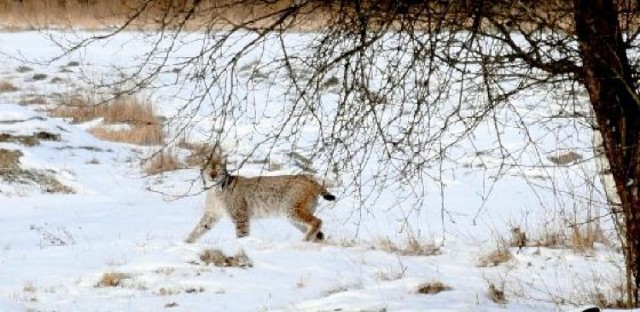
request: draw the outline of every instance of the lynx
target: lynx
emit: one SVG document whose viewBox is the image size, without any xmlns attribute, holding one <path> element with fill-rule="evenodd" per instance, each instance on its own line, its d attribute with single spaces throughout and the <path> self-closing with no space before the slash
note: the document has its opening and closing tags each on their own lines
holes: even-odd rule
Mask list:
<svg viewBox="0 0 640 312">
<path fill-rule="evenodd" d="M 186 243 L 193 243 L 214 226 L 220 218 L 225 214 L 229 216 L 235 225 L 237 238 L 249 235 L 249 219 L 272 216 L 284 216 L 304 234 L 304 241 L 324 240 L 324 235 L 321 230 L 322 220 L 314 216 L 319 194 L 326 200 L 333 201 L 336 197 L 328 192 L 326 188 L 309 175 L 290 175 L 247 177 L 229 174 L 224 161 L 214 161 L 207 171 L 207 176 L 215 186 L 209 189 L 206 197 L 204 214 L 200 221 L 186 239 Z"/>
</svg>

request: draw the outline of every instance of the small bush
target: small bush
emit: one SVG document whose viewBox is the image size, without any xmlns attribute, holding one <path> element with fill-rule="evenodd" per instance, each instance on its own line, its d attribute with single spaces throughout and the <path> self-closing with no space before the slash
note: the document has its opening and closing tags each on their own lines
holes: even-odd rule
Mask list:
<svg viewBox="0 0 640 312">
<path fill-rule="evenodd" d="M 32 71 L 34 70 L 30 67 L 26 66 L 20 66 L 18 67 L 17 67 L 16 71 L 19 73 L 23 73 Z"/>
<path fill-rule="evenodd" d="M 548 156 L 548 160 L 557 165 L 558 165 L 562 166 L 571 164 L 579 161 L 583 159 L 582 155 L 576 152 L 572 151 L 567 151 L 569 152 L 559 153 L 556 155 Z"/>
<path fill-rule="evenodd" d="M 213 145 L 193 143 L 187 142 L 183 140 L 178 145 L 179 147 L 187 149 L 191 152 L 186 158 L 185 161 L 188 166 L 192 167 L 203 168 L 207 163 L 211 157 L 216 157 L 220 154 Z"/>
<path fill-rule="evenodd" d="M 41 73 L 36 73 L 38 74 L 34 74 L 31 79 L 35 81 L 43 80 L 47 78 L 48 76 L 48 75 Z"/>
<path fill-rule="evenodd" d="M 0 84 L 0 92 L 13 92 L 19 90 L 17 87 L 10 82 L 8 81 L 1 81 Z"/>
<path fill-rule="evenodd" d="M 507 302 L 504 290 L 495 286 L 495 284 L 491 283 L 489 283 L 488 294 L 489 299 L 498 304 L 506 304 Z"/>
<path fill-rule="evenodd" d="M 537 239 L 532 239 L 532 245 L 536 247 L 557 248 L 570 248 L 576 251 L 584 252 L 594 248 L 595 243 L 609 244 L 610 242 L 603 230 L 596 224 L 582 224 L 571 226 L 572 225 L 560 226 L 556 228 L 546 229 L 541 233 Z"/>
<path fill-rule="evenodd" d="M 390 253 L 398 254 L 408 256 L 425 256 L 440 255 L 440 247 L 433 242 L 420 242 L 415 238 L 411 237 L 407 239 L 407 240 L 404 246 L 399 246 L 388 238 L 383 238 L 378 241 L 376 248 L 384 251 Z"/>
<path fill-rule="evenodd" d="M 100 139 L 117 142 L 122 142 L 140 145 L 158 145 L 164 142 L 164 136 L 159 118 L 155 115 L 151 104 L 134 97 L 119 97 L 109 101 L 103 102 L 97 101 L 89 97 L 84 97 L 77 95 L 69 95 L 59 99 L 59 105 L 51 111 L 51 115 L 55 117 L 71 118 L 75 123 L 90 121 L 98 118 L 102 118 L 104 124 L 125 124 L 130 126 L 115 130 L 108 127 L 100 126 L 89 130 L 92 134 Z"/>
<path fill-rule="evenodd" d="M 453 288 L 438 281 L 434 282 L 425 283 L 420 285 L 417 287 L 416 292 L 420 294 L 433 295 L 437 294 L 444 291 L 449 291 L 453 289 Z"/>
<path fill-rule="evenodd" d="M 511 232 L 512 235 L 508 245 L 511 247 L 517 247 L 521 249 L 528 246 L 528 239 L 526 234 L 527 233 L 523 231 L 518 227 L 512 227 Z"/>
<path fill-rule="evenodd" d="M 122 285 L 122 282 L 131 277 L 127 274 L 126 274 L 118 272 L 107 272 L 106 274 L 105 272 L 99 282 L 94 286 L 97 287 L 117 287 Z"/>
<path fill-rule="evenodd" d="M 483 255 L 479 258 L 477 266 L 480 267 L 494 267 L 507 262 L 514 258 L 513 257 L 509 250 L 505 248 L 499 248 L 491 252 Z"/>
<path fill-rule="evenodd" d="M 154 175 L 165 172 L 169 171 L 173 171 L 179 169 L 183 167 L 173 150 L 164 150 L 159 153 L 155 155 L 146 163 L 145 168 L 145 172 L 150 175 Z"/>
<path fill-rule="evenodd" d="M 106 101 L 97 100 L 87 96 L 75 95 L 68 95 L 59 99 L 57 107 L 51 111 L 51 114 L 56 117 L 72 118 L 74 122 L 84 122 L 99 118 L 103 118 L 104 122 L 108 124 L 152 125 L 158 125 L 161 123 L 155 115 L 151 103 L 142 100 L 136 97 L 130 96 L 122 96 Z"/>
<path fill-rule="evenodd" d="M 253 267 L 253 263 L 251 259 L 247 256 L 244 250 L 240 250 L 236 255 L 232 256 L 226 256 L 221 250 L 217 249 L 206 249 L 200 256 L 200 260 L 206 265 L 213 264 L 219 267 L 237 267 L 242 268 Z"/>
<path fill-rule="evenodd" d="M 164 134 L 157 125 L 151 125 L 147 126 L 133 126 L 127 129 L 113 130 L 103 127 L 98 127 L 90 129 L 89 132 L 100 139 L 115 142 L 121 142 L 139 145 L 158 145 L 164 142 Z"/>
<path fill-rule="evenodd" d="M 28 96 L 24 96 L 19 100 L 18 104 L 23 105 L 40 105 L 47 104 L 47 100 L 43 96 L 35 95 L 32 95 Z"/>
</svg>

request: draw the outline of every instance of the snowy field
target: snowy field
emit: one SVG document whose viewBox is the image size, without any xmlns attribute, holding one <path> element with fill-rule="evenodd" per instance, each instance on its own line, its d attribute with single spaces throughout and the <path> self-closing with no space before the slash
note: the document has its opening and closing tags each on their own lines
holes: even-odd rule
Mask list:
<svg viewBox="0 0 640 312">
<path fill-rule="evenodd" d="M 500 143 L 522 153 L 509 159 L 528 162 L 531 166 L 503 166 L 505 157 L 494 149 L 496 142 L 493 124 L 481 125 L 469 139 L 457 146 L 443 163 L 434 165 L 444 184 L 429 181 L 411 188 L 420 188 L 420 201 L 398 199 L 398 191 L 410 187 L 397 183 L 382 189 L 367 185 L 380 196 L 363 206 L 348 181 L 355 175 L 347 170 L 333 177 L 319 158 L 313 164 L 338 198 L 336 202 L 321 201 L 319 212 L 327 242 L 307 244 L 295 228 L 282 219 L 253 220 L 250 237 L 236 240 L 232 222 L 225 218 L 196 244 L 185 244 L 184 238 L 200 218 L 204 200 L 200 183 L 189 189 L 192 181 L 198 181 L 198 169 L 179 170 L 159 178 L 145 176 L 139 162 L 155 148 L 101 141 L 86 131 L 96 123 L 72 124 L 70 120 L 51 117 L 46 113 L 60 95 L 88 88 L 84 79 L 104 79 L 117 74 L 112 67 L 133 64 L 145 46 L 134 34 L 126 34 L 45 65 L 25 61 L 48 60 L 61 52 L 40 32 L 0 33 L 0 80 L 12 83 L 19 89 L 0 93 L 0 134 L 29 136 L 42 131 L 56 135 L 56 140 L 43 139 L 36 145 L 0 141 L 0 149 L 20 151 L 20 167 L 53 177 L 73 193 L 50 193 L 44 185 L 0 181 L 0 311 L 504 311 L 570 310 L 592 301 L 598 291 L 608 298 L 623 282 L 623 258 L 612 235 L 608 244 L 598 243 L 590 249 L 535 247 L 510 247 L 511 259 L 498 265 L 482 265 L 483 257 L 502 246 L 511 238 L 511 229 L 518 226 L 533 241 L 566 227 L 563 218 L 583 222 L 587 216 L 606 215 L 591 149 L 591 135 L 586 128 L 554 121 L 536 124 L 529 135 L 539 140 L 532 150 L 514 125 L 512 133 L 507 127 Z M 233 125 L 226 127 L 223 145 L 233 163 L 250 158 L 238 171 L 244 175 L 300 173 L 289 153 L 294 149 L 307 157 L 319 129 L 309 126 L 302 129 L 299 142 L 254 150 L 256 143 L 279 124 L 277 112 L 286 109 L 277 80 L 262 88 L 259 82 L 247 94 L 249 111 L 238 115 Z M 174 116 L 182 104 L 180 97 L 194 86 L 187 83 L 148 92 L 158 113 L 167 118 Z M 207 248 L 218 248 L 231 255 L 243 249 L 251 260 L 252 267 L 220 267 L 202 264 L 198 256 Z M 533 120 L 555 114 L 560 108 L 548 104 L 553 93 L 535 89 L 519 101 L 530 110 L 524 118 Z M 217 126 L 203 109 L 194 120 L 186 137 L 193 142 L 206 142 L 208 130 Z M 548 160 L 548 155 L 567 150 L 577 151 L 587 161 L 559 166 Z M 432 255 L 412 255 L 387 247 L 391 244 L 401 248 L 413 238 L 425 248 L 440 248 Z M 420 284 L 440 281 L 451 288 L 435 295 L 417 293 Z M 122 281 L 113 287 L 101 285 L 104 273 L 122 273 Z M 506 302 L 495 302 L 488 291 L 490 283 L 505 291 Z M 257 160 L 267 157 L 282 167 L 269 172 Z M 252 67 L 271 55 L 264 53 L 241 60 Z M 176 79 L 177 73 L 168 70 L 158 78 L 157 85 Z M 608 217 L 598 224 L 606 234 L 612 233 Z M 366 165 L 364 175 L 376 166 L 375 159 Z M 172 135 L 175 124 L 167 124 L 166 131 Z M 40 96 L 44 103 L 25 103 Z M 303 34 L 290 40 L 304 42 Z M 16 70 L 21 66 L 31 67 L 30 71 Z M 188 44 L 181 53 L 190 53 Z"/>
</svg>

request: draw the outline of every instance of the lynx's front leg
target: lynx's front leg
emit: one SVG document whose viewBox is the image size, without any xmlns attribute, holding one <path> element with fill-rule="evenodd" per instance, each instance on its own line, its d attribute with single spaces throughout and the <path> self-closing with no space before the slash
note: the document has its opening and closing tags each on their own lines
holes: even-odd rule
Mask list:
<svg viewBox="0 0 640 312">
<path fill-rule="evenodd" d="M 199 222 L 189 235 L 185 241 L 187 243 L 193 243 L 197 240 L 204 234 L 212 228 L 217 222 L 219 218 L 218 216 L 210 213 L 205 213 Z"/>
<path fill-rule="evenodd" d="M 250 224 L 248 208 L 247 204 L 245 200 L 238 200 L 233 206 L 229 214 L 231 217 L 236 229 L 236 235 L 239 239 L 248 235 L 250 230 Z"/>
</svg>

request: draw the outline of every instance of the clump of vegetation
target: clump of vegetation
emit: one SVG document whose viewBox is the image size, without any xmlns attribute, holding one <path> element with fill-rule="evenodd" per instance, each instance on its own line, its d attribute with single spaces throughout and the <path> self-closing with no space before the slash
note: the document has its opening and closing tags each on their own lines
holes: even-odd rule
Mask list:
<svg viewBox="0 0 640 312">
<path fill-rule="evenodd" d="M 26 66 L 20 66 L 18 67 L 17 67 L 16 71 L 19 73 L 24 73 L 29 72 L 34 70 L 30 67 Z"/>
<path fill-rule="evenodd" d="M 548 160 L 557 165 L 568 165 L 579 161 L 583 159 L 582 155 L 576 152 L 572 151 L 571 151 L 566 152 L 555 155 L 550 156 L 549 155 Z"/>
<path fill-rule="evenodd" d="M 51 115 L 55 117 L 71 118 L 75 124 L 101 118 L 104 125 L 89 130 L 93 135 L 104 140 L 142 145 L 157 145 L 165 141 L 160 119 L 155 114 L 151 104 L 136 97 L 126 96 L 121 96 L 111 100 L 101 101 L 76 95 L 64 96 L 59 101 L 59 105 L 51 111 Z M 115 129 L 108 125 L 116 125 L 123 126 Z"/>
<path fill-rule="evenodd" d="M 226 256 L 221 250 L 217 249 L 206 249 L 200 256 L 200 260 L 206 265 L 213 264 L 219 267 L 237 267 L 242 268 L 253 267 L 253 263 L 251 259 L 247 256 L 243 249 L 241 250 L 233 256 Z"/>
<path fill-rule="evenodd" d="M 439 255 L 441 252 L 439 246 L 433 242 L 421 242 L 417 239 L 413 237 L 409 237 L 405 242 L 404 246 L 400 246 L 388 238 L 384 238 L 380 239 L 376 245 L 376 248 L 387 252 L 401 255 L 410 256 L 428 256 Z"/>
<path fill-rule="evenodd" d="M 506 304 L 507 302 L 505 293 L 503 288 L 501 288 L 497 287 L 494 283 L 489 283 L 488 292 L 488 296 L 494 303 L 501 304 Z"/>
<path fill-rule="evenodd" d="M 122 282 L 125 280 L 130 278 L 130 275 L 124 273 L 116 272 L 107 272 L 102 275 L 102 277 L 95 286 L 96 288 L 107 287 L 117 287 L 122 286 Z"/>
<path fill-rule="evenodd" d="M 31 79 L 35 81 L 43 80 L 47 78 L 48 76 L 47 74 L 39 73 L 35 74 L 34 74 Z"/>
<path fill-rule="evenodd" d="M 115 130 L 111 130 L 107 128 L 101 127 L 94 128 L 89 130 L 91 134 L 101 139 L 114 142 L 120 142 L 141 145 L 158 145 L 162 143 L 164 139 L 164 135 L 160 128 L 156 126 L 139 126 L 126 129 Z"/>
<path fill-rule="evenodd" d="M 178 147 L 183 148 L 189 150 L 190 154 L 186 157 L 185 161 L 188 166 L 192 167 L 203 168 L 211 158 L 219 154 L 219 150 L 214 145 L 197 143 L 188 142 L 185 140 L 183 140 L 178 143 Z"/>
<path fill-rule="evenodd" d="M 0 180 L 10 183 L 25 184 L 32 184 L 40 186 L 43 192 L 50 193 L 74 193 L 73 189 L 61 183 L 54 177 L 50 171 L 44 170 L 29 170 L 21 168 L 19 162 L 19 158 L 23 156 L 22 152 L 18 150 L 14 150 L 0 149 Z"/>
<path fill-rule="evenodd" d="M 537 247 L 556 248 L 569 248 L 575 251 L 582 252 L 592 250 L 596 243 L 609 244 L 610 242 L 604 231 L 596 224 L 582 224 L 578 225 L 569 225 L 561 227 L 544 229 L 538 238 L 531 239 L 530 245 Z"/>
<path fill-rule="evenodd" d="M 29 95 L 23 96 L 21 97 L 18 103 L 21 105 L 41 105 L 46 104 L 48 103 L 46 98 L 42 96 L 38 95 L 35 95 L 31 94 L 33 95 Z"/>
<path fill-rule="evenodd" d="M 0 149 L 0 167 L 3 171 L 8 170 L 19 168 L 19 158 L 23 156 L 22 152 L 18 150 L 14 150 Z M 3 174 L 1 170 L 0 172 L 0 176 Z"/>
<path fill-rule="evenodd" d="M 5 133 L 0 133 L 0 142 L 7 142 L 21 144 L 27 146 L 33 146 L 37 145 L 42 141 L 60 141 L 60 135 L 44 131 L 40 131 L 35 133 L 31 135 L 13 135 Z"/>
<path fill-rule="evenodd" d="M 144 168 L 146 173 L 150 175 L 154 175 L 165 172 L 172 171 L 183 168 L 183 166 L 179 160 L 175 152 L 171 149 L 165 149 L 160 152 L 156 154 L 150 159 L 146 162 Z"/>
<path fill-rule="evenodd" d="M 8 81 L 0 81 L 0 92 L 13 92 L 19 90 L 15 85 Z"/>
<path fill-rule="evenodd" d="M 513 256 L 509 250 L 505 248 L 499 248 L 495 250 L 481 256 L 478 260 L 477 267 L 494 267 L 500 265 L 509 261 L 513 259 Z"/>
<path fill-rule="evenodd" d="M 449 291 L 453 289 L 453 288 L 439 281 L 434 281 L 436 282 L 431 282 L 420 284 L 416 290 L 416 293 L 430 295 L 434 295 L 444 291 Z"/>
</svg>

